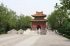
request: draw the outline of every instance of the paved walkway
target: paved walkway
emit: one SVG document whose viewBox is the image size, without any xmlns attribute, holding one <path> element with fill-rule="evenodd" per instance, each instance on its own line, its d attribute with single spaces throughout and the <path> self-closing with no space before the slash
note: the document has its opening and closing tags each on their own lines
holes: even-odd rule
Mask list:
<svg viewBox="0 0 70 46">
<path fill-rule="evenodd" d="M 70 40 L 66 38 L 55 33 L 51 31 L 47 32 L 47 35 L 41 35 L 39 39 L 35 42 L 36 43 L 31 46 L 70 46 Z"/>
<path fill-rule="evenodd" d="M 22 34 L 16 35 L 17 34 L 11 35 L 13 34 L 9 34 L 6 36 L 6 40 L 5 37 L 0 35 L 2 38 L 0 39 L 4 39 L 0 41 L 0 46 L 14 46 L 14 45 L 19 43 L 28 38 L 32 36 L 33 35 L 22 35 L 24 34 L 20 35 Z M 14 36 L 12 37 L 9 36 Z M 16 37 L 15 38 L 15 36 L 16 36 Z"/>
<path fill-rule="evenodd" d="M 30 46 L 36 42 L 37 40 L 37 38 L 38 40 L 40 36 L 33 36 L 29 38 L 15 45 L 16 46 Z"/>
<path fill-rule="evenodd" d="M 22 34 L 21 36 L 21 34 L 15 35 L 16 34 L 12 35 L 13 34 L 5 35 L 0 35 L 0 46 L 70 46 L 70 40 L 59 35 L 51 31 L 48 31 L 46 35 L 39 35 L 35 34 L 37 35 L 33 34 L 35 35 L 31 34 L 24 34 L 26 35 Z M 33 33 L 34 33 L 34 32 L 33 31 Z M 5 36 L 5 37 L 4 38 L 4 36 Z"/>
</svg>

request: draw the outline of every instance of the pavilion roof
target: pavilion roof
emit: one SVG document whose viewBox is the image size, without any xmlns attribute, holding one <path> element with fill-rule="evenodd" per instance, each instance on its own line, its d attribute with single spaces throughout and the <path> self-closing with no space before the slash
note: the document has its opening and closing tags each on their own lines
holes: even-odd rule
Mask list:
<svg viewBox="0 0 70 46">
<path fill-rule="evenodd" d="M 42 12 L 37 12 L 36 10 L 36 14 L 31 15 L 34 16 L 46 16 L 46 14 L 43 14 L 43 10 Z"/>
</svg>

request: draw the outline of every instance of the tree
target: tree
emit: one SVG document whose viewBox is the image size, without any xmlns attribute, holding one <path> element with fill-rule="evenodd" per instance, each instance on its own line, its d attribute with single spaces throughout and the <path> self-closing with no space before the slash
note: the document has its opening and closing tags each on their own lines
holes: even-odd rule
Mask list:
<svg viewBox="0 0 70 46">
<path fill-rule="evenodd" d="M 68 14 L 67 10 L 70 10 L 70 0 L 59 0 L 61 1 L 61 5 L 58 5 L 56 2 L 55 8 L 56 9 L 52 12 L 48 18 L 48 23 L 50 26 L 51 27 L 55 27 L 52 29 L 55 29 L 60 33 L 63 35 L 64 33 L 66 38 L 67 37 L 70 36 L 70 16 L 69 18 L 70 12 Z M 56 29 L 56 27 L 57 27 L 57 28 Z"/>
<path fill-rule="evenodd" d="M 67 10 L 69 9 L 70 11 L 70 0 L 60 0 L 61 3 L 60 4 L 62 5 L 62 9 L 63 7 L 66 11 Z"/>
<path fill-rule="evenodd" d="M 31 22 L 29 22 L 32 18 L 30 16 L 26 16 L 22 14 L 20 14 L 20 16 L 16 14 L 17 13 L 12 10 L 7 8 L 7 6 L 4 6 L 3 2 L 1 5 L 0 3 L 0 33 L 8 33 L 6 32 L 12 29 L 16 29 L 17 30 L 22 29 L 26 29 L 31 27 Z"/>
<path fill-rule="evenodd" d="M 48 18 L 48 23 L 51 27 L 53 29 L 61 28 L 61 26 L 67 18 L 68 17 L 62 9 L 58 9 L 58 10 L 53 11 L 49 17 Z"/>
<path fill-rule="evenodd" d="M 5 32 L 6 27 L 5 29 L 7 22 L 6 19 L 7 21 L 7 16 L 6 15 L 8 12 L 8 8 L 6 6 L 5 8 L 3 2 L 0 6 L 0 30 L 1 32 Z"/>
<path fill-rule="evenodd" d="M 55 11 L 53 13 L 52 12 L 50 16 L 49 14 L 48 20 L 48 24 L 51 28 L 52 30 L 57 28 L 58 27 L 58 23 L 56 18 Z"/>
<path fill-rule="evenodd" d="M 19 22 L 18 20 L 20 28 L 25 29 L 30 28 L 31 27 L 31 23 L 30 20 L 33 19 L 29 16 L 24 16 L 22 13 L 19 18 Z"/>
</svg>

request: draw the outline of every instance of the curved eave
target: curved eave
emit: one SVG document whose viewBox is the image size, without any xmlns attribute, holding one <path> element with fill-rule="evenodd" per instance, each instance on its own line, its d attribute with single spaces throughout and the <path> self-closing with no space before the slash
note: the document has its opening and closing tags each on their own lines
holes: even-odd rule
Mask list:
<svg viewBox="0 0 70 46">
<path fill-rule="evenodd" d="M 46 17 L 46 15 L 32 15 L 30 16 L 37 17 Z"/>
<path fill-rule="evenodd" d="M 35 21 L 29 21 L 32 22 L 48 22 L 46 21 L 42 21 L 38 20 L 40 21 L 37 20 Z"/>
</svg>

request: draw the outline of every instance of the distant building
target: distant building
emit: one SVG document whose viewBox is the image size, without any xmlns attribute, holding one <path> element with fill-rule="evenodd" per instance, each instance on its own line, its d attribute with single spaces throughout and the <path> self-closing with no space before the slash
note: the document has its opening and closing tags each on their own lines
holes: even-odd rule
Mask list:
<svg viewBox="0 0 70 46">
<path fill-rule="evenodd" d="M 32 29 L 34 30 L 38 29 L 37 30 L 40 28 L 41 29 L 46 29 L 46 24 L 47 20 L 43 18 L 47 16 L 44 14 L 42 13 L 44 12 L 35 12 L 37 13 L 30 16 L 34 17 L 35 18 L 31 20 L 32 24 Z"/>
</svg>

